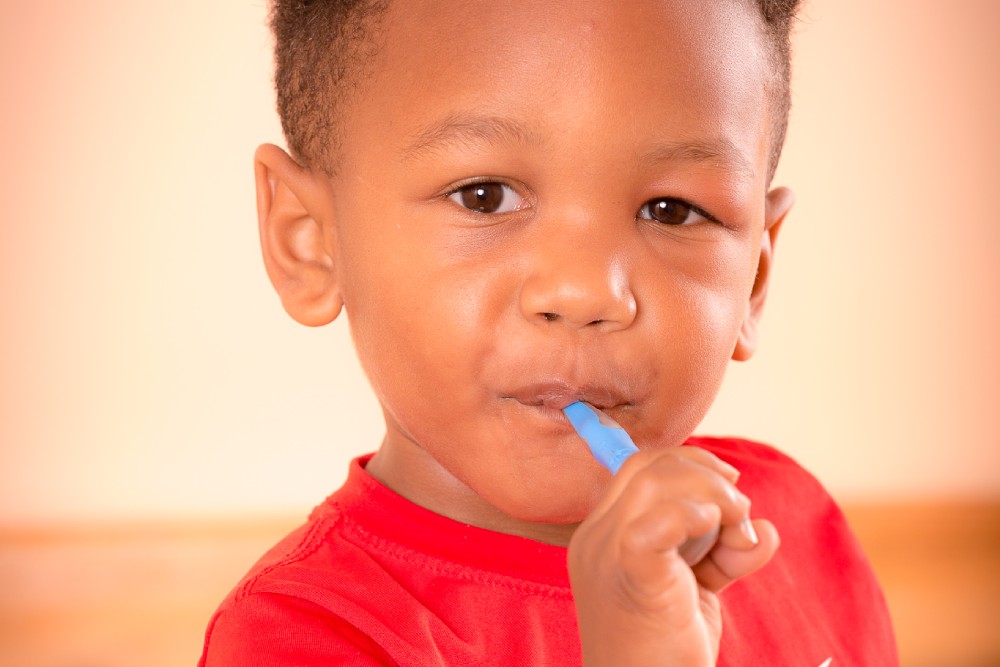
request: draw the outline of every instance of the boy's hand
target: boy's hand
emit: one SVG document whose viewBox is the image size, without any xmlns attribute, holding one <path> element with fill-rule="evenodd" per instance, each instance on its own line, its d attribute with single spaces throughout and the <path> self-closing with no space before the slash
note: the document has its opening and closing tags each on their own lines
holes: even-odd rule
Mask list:
<svg viewBox="0 0 1000 667">
<path fill-rule="evenodd" d="M 686 446 L 664 450 L 639 452 L 629 458 L 614 479 L 606 497 L 576 531 L 569 546 L 569 571 L 576 604 L 585 666 L 590 667 L 609 665 L 666 665 L 690 667 L 715 666 L 722 629 L 717 593 L 730 583 L 759 569 L 772 557 L 778 546 L 777 532 L 769 521 L 749 519 L 750 501 L 736 489 L 737 470 L 703 449 Z M 721 527 L 718 540 L 711 552 L 692 568 L 677 551 L 684 543 Z"/>
</svg>

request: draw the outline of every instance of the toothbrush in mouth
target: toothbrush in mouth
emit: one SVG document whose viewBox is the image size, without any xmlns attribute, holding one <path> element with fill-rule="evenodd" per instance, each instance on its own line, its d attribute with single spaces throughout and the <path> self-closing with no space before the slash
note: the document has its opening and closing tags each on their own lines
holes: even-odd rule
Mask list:
<svg viewBox="0 0 1000 667">
<path fill-rule="evenodd" d="M 629 457 L 639 451 L 625 429 L 600 410 L 582 401 L 578 401 L 567 406 L 563 410 L 576 432 L 586 443 L 595 459 L 614 475 Z M 689 565 L 693 566 L 704 558 L 715 545 L 719 534 L 718 526 L 712 532 L 690 539 L 678 547 L 678 553 Z"/>
<path fill-rule="evenodd" d="M 626 459 L 639 450 L 626 431 L 616 422 L 601 411 L 585 402 L 576 401 L 563 409 L 577 433 L 587 444 L 596 460 L 610 472 L 616 474 Z"/>
</svg>

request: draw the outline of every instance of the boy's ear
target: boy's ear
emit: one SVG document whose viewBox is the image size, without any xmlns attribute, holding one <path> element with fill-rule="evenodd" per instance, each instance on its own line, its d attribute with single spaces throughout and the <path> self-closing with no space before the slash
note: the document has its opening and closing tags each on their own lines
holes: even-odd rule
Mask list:
<svg viewBox="0 0 1000 667">
<path fill-rule="evenodd" d="M 781 226 L 794 201 L 794 196 L 791 190 L 783 187 L 777 187 L 768 192 L 765 201 L 765 223 L 760 250 L 760 254 L 756 276 L 750 296 L 747 313 L 741 328 L 732 357 L 735 361 L 745 361 L 751 358 L 756 349 L 758 341 L 758 325 L 766 297 L 776 239 Z"/>
<path fill-rule="evenodd" d="M 333 194 L 328 177 L 321 171 L 312 171 L 301 166 L 282 149 L 270 144 L 263 144 L 255 152 L 255 181 L 260 240 L 266 271 L 288 314 L 297 321 L 307 326 L 320 326 L 333 321 L 341 311 L 343 303 L 338 284 L 334 255 Z"/>
</svg>

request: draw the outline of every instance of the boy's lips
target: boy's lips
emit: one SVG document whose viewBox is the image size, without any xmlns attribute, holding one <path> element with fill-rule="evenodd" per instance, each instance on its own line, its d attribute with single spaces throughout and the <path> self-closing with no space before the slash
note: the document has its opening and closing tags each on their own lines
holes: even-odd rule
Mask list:
<svg viewBox="0 0 1000 667">
<path fill-rule="evenodd" d="M 575 386 L 560 381 L 549 381 L 525 385 L 505 394 L 504 398 L 511 398 L 524 405 L 549 408 L 555 410 L 561 410 L 572 403 L 579 401 L 584 401 L 603 411 L 630 403 L 623 392 L 613 387 L 589 385 Z"/>
</svg>

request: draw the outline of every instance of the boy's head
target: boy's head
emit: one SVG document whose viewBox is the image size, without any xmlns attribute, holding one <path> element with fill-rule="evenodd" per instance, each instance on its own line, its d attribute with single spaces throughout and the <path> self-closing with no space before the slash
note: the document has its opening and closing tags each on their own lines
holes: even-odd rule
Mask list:
<svg viewBox="0 0 1000 667">
<path fill-rule="evenodd" d="M 367 469 L 385 483 L 420 505 L 471 523 L 545 538 L 543 526 L 572 524 L 587 515 L 609 482 L 559 410 L 571 401 L 584 399 L 604 409 L 630 432 L 641 447 L 678 445 L 696 428 L 714 398 L 729 359 L 747 359 L 756 345 L 756 325 L 766 293 L 774 239 L 792 198 L 786 189 L 768 190 L 787 110 L 787 15 L 751 0 L 572 0 L 481 2 L 462 0 L 396 0 L 334 25 L 317 2 L 275 9 L 283 115 L 298 163 L 273 145 L 259 148 L 256 167 L 261 238 L 267 270 L 289 313 L 304 324 L 324 324 L 346 310 L 357 351 L 385 414 L 387 437 Z M 292 20 L 295 10 L 314 18 Z M 329 55 L 334 45 L 347 60 Z"/>
</svg>

